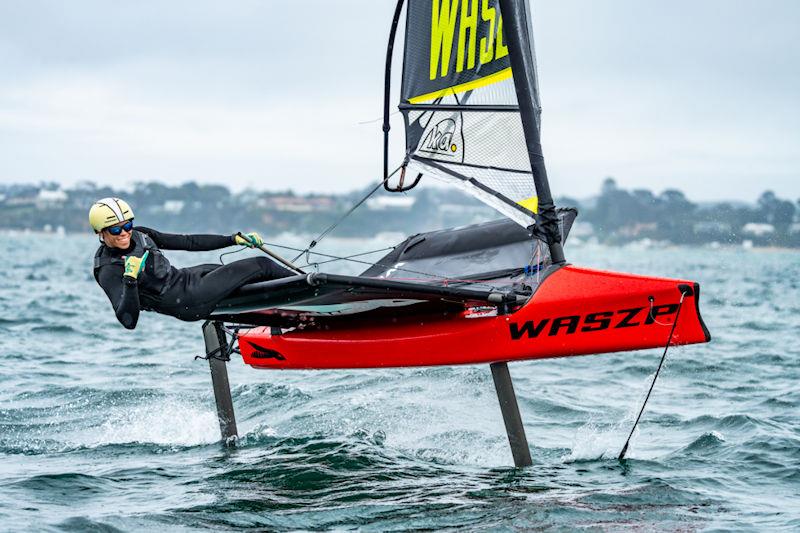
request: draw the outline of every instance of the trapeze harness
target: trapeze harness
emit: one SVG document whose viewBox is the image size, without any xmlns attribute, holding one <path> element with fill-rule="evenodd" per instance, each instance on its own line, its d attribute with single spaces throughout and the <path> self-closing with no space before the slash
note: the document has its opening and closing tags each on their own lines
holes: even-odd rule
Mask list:
<svg viewBox="0 0 800 533">
<path fill-rule="evenodd" d="M 232 246 L 234 242 L 232 236 L 208 235 L 181 235 L 162 233 L 145 227 L 137 227 L 131 233 L 131 246 L 126 250 L 112 248 L 102 244 L 95 253 L 93 270 L 95 278 L 110 300 L 120 323 L 129 330 L 135 328 L 140 310 L 153 311 L 188 321 L 206 319 L 220 301 L 245 284 L 289 276 L 295 274 L 265 257 L 255 257 L 236 261 L 226 265 L 206 264 L 180 269 L 173 267 L 160 249 L 196 251 L 209 251 Z M 136 280 L 124 276 L 124 256 L 142 257 L 146 250 L 149 254 L 144 268 Z"/>
</svg>

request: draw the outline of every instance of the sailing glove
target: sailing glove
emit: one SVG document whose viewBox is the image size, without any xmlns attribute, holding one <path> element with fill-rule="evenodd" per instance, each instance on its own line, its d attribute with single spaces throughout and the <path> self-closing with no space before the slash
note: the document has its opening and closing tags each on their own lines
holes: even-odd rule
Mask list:
<svg viewBox="0 0 800 533">
<path fill-rule="evenodd" d="M 141 258 L 133 256 L 125 256 L 125 262 L 124 277 L 136 280 L 138 276 L 145 266 L 149 251 L 146 251 Z"/>
<path fill-rule="evenodd" d="M 263 241 L 260 235 L 256 232 L 246 233 L 247 234 L 238 233 L 234 236 L 234 240 L 236 244 L 252 248 L 259 247 L 263 246 Z"/>
</svg>

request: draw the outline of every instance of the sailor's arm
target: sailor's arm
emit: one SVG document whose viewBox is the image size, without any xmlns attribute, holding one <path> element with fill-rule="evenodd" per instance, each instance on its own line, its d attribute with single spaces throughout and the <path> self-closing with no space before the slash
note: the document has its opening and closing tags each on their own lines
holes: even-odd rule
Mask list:
<svg viewBox="0 0 800 533">
<path fill-rule="evenodd" d="M 159 248 L 173 250 L 198 251 L 204 251 L 215 250 L 235 245 L 234 236 L 228 235 L 194 234 L 173 234 L 160 232 L 150 228 L 140 226 L 135 229 L 146 234 L 152 239 Z"/>
<path fill-rule="evenodd" d="M 114 309 L 118 321 L 127 329 L 134 329 L 138 321 L 140 307 L 137 280 L 123 275 L 123 269 L 110 264 L 99 269 L 98 282 L 108 297 Z"/>
</svg>

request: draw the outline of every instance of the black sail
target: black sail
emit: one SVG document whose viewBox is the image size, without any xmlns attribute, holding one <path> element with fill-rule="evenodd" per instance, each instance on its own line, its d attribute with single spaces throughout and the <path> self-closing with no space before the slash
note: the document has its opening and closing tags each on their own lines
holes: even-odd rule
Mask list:
<svg viewBox="0 0 800 533">
<path fill-rule="evenodd" d="M 535 223 L 533 215 L 538 209 L 538 198 L 526 147 L 503 22 L 497 0 L 408 0 L 400 110 L 405 118 L 407 155 L 410 172 L 420 172 L 459 186 L 526 228 Z M 538 91 L 534 89 L 537 129 L 540 109 Z"/>
</svg>

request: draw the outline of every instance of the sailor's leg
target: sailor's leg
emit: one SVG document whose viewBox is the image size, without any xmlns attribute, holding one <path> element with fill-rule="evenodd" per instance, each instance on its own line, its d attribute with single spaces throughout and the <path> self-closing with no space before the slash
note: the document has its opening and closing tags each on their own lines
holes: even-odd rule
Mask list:
<svg viewBox="0 0 800 533">
<path fill-rule="evenodd" d="M 492 363 L 490 366 L 508 437 L 514 461 L 516 467 L 523 467 L 532 465 L 532 460 L 517 401 L 507 363 Z"/>
<path fill-rule="evenodd" d="M 194 300 L 199 302 L 218 301 L 227 296 L 234 291 L 245 284 L 295 275 L 295 273 L 266 257 L 252 257 L 223 265 L 193 280 L 189 289 Z"/>
<path fill-rule="evenodd" d="M 238 434 L 227 371 L 226 362 L 223 357 L 227 349 L 227 341 L 221 323 L 208 321 L 203 324 L 203 332 L 207 357 L 209 363 L 220 429 L 223 443 L 227 445 L 234 445 Z"/>
<path fill-rule="evenodd" d="M 189 273 L 185 287 L 179 295 L 169 295 L 176 301 L 168 306 L 173 309 L 169 314 L 185 320 L 195 320 L 207 317 L 220 301 L 244 285 L 250 283 L 294 275 L 293 272 L 265 257 L 254 257 L 219 266 L 209 271 L 198 272 L 191 268 L 185 270 Z"/>
</svg>

